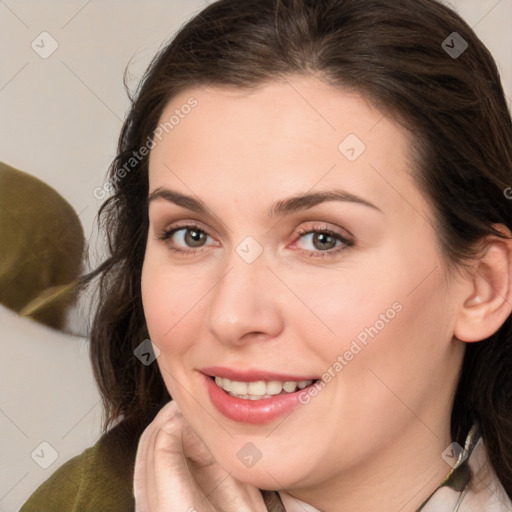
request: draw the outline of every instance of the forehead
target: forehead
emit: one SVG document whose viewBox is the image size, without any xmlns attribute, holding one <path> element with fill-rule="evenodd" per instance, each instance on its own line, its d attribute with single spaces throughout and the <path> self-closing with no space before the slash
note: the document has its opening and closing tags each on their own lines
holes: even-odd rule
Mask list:
<svg viewBox="0 0 512 512">
<path fill-rule="evenodd" d="M 403 128 L 358 94 L 338 89 L 316 79 L 302 77 L 280 82 L 271 82 L 255 90 L 220 87 L 193 88 L 182 92 L 171 100 L 159 118 L 160 136 L 150 154 L 150 190 L 163 186 L 171 186 L 188 194 L 187 185 L 198 195 L 207 198 L 220 193 L 241 195 L 259 193 L 266 197 L 270 194 L 281 197 L 314 189 L 342 188 L 366 197 L 383 209 L 393 207 L 400 196 L 404 194 L 421 203 L 423 199 L 411 180 L 408 157 L 409 137 Z"/>
</svg>

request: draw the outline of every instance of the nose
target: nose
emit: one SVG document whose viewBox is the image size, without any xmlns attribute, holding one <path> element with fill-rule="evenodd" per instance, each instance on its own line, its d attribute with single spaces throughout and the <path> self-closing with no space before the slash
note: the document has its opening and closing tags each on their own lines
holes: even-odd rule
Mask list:
<svg viewBox="0 0 512 512">
<path fill-rule="evenodd" d="M 216 339 L 225 344 L 234 345 L 240 345 L 246 343 L 250 340 L 261 340 L 271 339 L 279 335 L 283 328 L 283 312 L 280 307 L 279 295 L 283 293 L 282 284 L 267 266 L 264 252 L 255 262 L 247 263 L 234 251 L 223 273 L 209 295 L 206 321 L 209 329 Z"/>
</svg>

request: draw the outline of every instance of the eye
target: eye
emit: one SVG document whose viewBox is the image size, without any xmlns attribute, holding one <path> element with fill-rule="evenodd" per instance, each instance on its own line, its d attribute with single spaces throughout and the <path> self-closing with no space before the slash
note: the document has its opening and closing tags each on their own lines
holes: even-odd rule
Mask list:
<svg viewBox="0 0 512 512">
<path fill-rule="evenodd" d="M 298 233 L 300 239 L 306 240 L 310 248 L 301 250 L 308 257 L 324 257 L 333 256 L 346 249 L 354 245 L 353 241 L 338 233 L 325 227 L 316 227 L 311 228 L 301 228 Z"/>
<path fill-rule="evenodd" d="M 195 225 L 183 225 L 181 226 L 175 226 L 162 232 L 157 238 L 159 240 L 173 242 L 168 244 L 168 249 L 174 252 L 183 253 L 187 254 L 196 252 L 204 246 L 207 239 L 211 238 L 206 232 Z"/>
<path fill-rule="evenodd" d="M 303 228 L 298 231 L 299 239 L 305 240 L 310 247 L 306 249 L 298 249 L 307 257 L 324 257 L 335 256 L 341 251 L 353 246 L 354 242 L 341 234 L 323 226 L 321 227 L 315 227 Z M 161 241 L 168 242 L 167 246 L 170 251 L 187 255 L 192 255 L 203 251 L 209 238 L 213 240 L 211 236 L 198 226 L 193 224 L 184 224 L 186 225 L 174 226 L 165 230 L 156 238 Z"/>
</svg>

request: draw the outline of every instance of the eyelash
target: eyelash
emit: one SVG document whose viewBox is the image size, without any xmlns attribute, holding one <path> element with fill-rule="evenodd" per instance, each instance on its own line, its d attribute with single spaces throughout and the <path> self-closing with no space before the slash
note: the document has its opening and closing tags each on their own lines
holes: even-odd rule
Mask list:
<svg viewBox="0 0 512 512">
<path fill-rule="evenodd" d="M 300 228 L 297 233 L 299 238 L 300 238 L 308 234 L 316 233 L 325 234 L 333 237 L 342 243 L 342 245 L 334 248 L 323 251 L 319 250 L 315 251 L 299 249 L 301 253 L 306 253 L 306 257 L 317 258 L 333 257 L 337 255 L 342 251 L 355 245 L 354 242 L 348 239 L 336 232 L 325 228 L 323 229 Z M 157 236 L 157 239 L 164 242 L 171 238 L 177 231 L 192 229 L 210 236 L 205 230 L 201 229 L 198 225 L 192 224 L 185 224 L 181 225 L 177 225 L 165 230 Z M 195 249 L 182 249 L 169 245 L 168 248 L 171 252 L 187 255 L 192 255 L 202 251 L 203 247 Z"/>
</svg>

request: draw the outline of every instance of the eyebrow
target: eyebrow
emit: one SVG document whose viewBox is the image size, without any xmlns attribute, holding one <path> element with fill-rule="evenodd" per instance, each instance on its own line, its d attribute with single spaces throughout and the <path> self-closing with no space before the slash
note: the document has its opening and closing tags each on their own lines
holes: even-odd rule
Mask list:
<svg viewBox="0 0 512 512">
<path fill-rule="evenodd" d="M 321 203 L 332 201 L 337 201 L 348 202 L 363 205 L 383 213 L 377 206 L 362 198 L 343 190 L 337 189 L 327 191 L 302 194 L 278 201 L 267 211 L 267 215 L 271 218 L 276 217 L 281 217 L 295 212 L 309 209 Z M 176 191 L 160 187 L 154 190 L 148 197 L 148 205 L 152 202 L 158 200 L 164 200 L 198 213 L 208 215 L 209 211 L 204 202 Z"/>
</svg>

